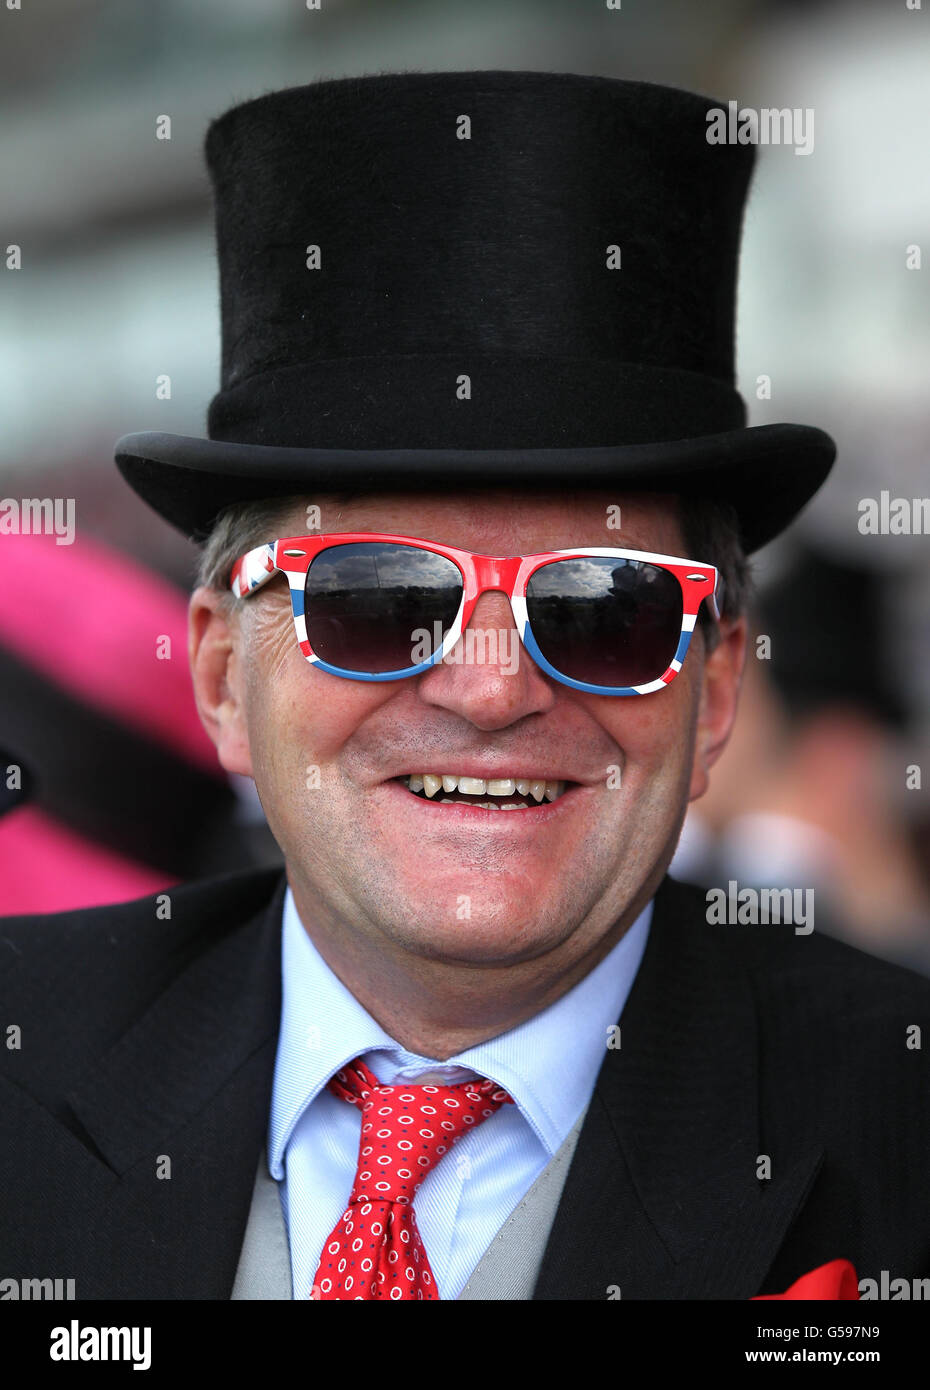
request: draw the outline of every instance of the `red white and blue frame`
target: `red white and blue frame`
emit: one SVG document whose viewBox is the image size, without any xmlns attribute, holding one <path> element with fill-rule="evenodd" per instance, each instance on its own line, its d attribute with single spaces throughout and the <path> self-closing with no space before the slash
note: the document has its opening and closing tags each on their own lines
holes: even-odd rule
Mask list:
<svg viewBox="0 0 930 1390">
<path fill-rule="evenodd" d="M 676 557 L 634 549 L 583 547 L 514 557 L 484 556 L 429 540 L 396 534 L 339 532 L 282 538 L 256 547 L 237 559 L 231 575 L 231 589 L 236 598 L 248 598 L 280 572 L 287 575 L 296 634 L 300 649 L 307 661 L 330 674 L 360 681 L 394 681 L 422 673 L 452 650 L 470 620 L 477 600 L 484 591 L 501 590 L 507 594 L 522 644 L 538 666 L 562 684 L 589 693 L 617 696 L 643 695 L 658 691 L 668 685 L 681 669 L 692 636 L 701 602 L 706 598 L 715 618 L 719 621 L 722 584 L 715 566 Z M 312 561 L 320 552 L 334 545 L 381 542 L 414 546 L 448 558 L 456 564 L 463 578 L 463 594 L 459 610 L 440 647 L 424 662 L 397 671 L 367 674 L 332 666 L 312 651 L 307 634 L 305 606 L 306 573 Z M 682 594 L 682 624 L 678 648 L 666 671 L 658 678 L 640 686 L 608 687 L 578 681 L 554 669 L 538 648 L 527 617 L 526 594 L 528 579 L 542 566 L 558 559 L 602 557 L 649 562 L 670 572 L 678 579 Z"/>
</svg>

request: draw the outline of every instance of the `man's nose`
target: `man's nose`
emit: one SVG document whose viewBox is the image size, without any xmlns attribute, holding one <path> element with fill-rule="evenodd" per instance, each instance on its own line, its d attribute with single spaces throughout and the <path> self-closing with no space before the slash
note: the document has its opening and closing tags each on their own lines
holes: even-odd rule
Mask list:
<svg viewBox="0 0 930 1390">
<path fill-rule="evenodd" d="M 556 699 L 553 685 L 536 665 L 522 645 L 508 597 L 503 591 L 485 591 L 478 599 L 469 620 L 454 649 L 420 678 L 420 696 L 429 702 L 452 710 L 482 729 L 503 727 L 527 715 L 547 711 Z"/>
<path fill-rule="evenodd" d="M 467 653 L 471 649 L 473 662 L 477 663 L 478 653 L 487 648 L 493 657 L 494 643 L 490 640 L 492 635 L 498 638 L 497 646 L 502 664 L 506 664 L 510 649 L 519 654 L 518 660 L 522 665 L 524 658 L 529 659 L 521 643 L 515 619 L 508 595 L 500 590 L 486 590 L 477 600 L 470 619 L 458 640 L 465 643 Z M 472 635 L 471 641 L 467 640 L 469 631 Z"/>
</svg>

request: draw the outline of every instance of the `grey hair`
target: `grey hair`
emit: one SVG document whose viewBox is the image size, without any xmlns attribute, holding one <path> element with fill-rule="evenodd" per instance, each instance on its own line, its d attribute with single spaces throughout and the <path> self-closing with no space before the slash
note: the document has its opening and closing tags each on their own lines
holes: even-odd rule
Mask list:
<svg viewBox="0 0 930 1390">
<path fill-rule="evenodd" d="M 236 602 L 230 588 L 231 571 L 237 559 L 247 551 L 278 536 L 280 525 L 297 507 L 305 503 L 305 497 L 296 495 L 288 497 L 273 497 L 232 504 L 221 511 L 201 548 L 195 582 L 196 586 L 207 586 L 222 595 L 227 612 L 231 611 Z"/>
<path fill-rule="evenodd" d="M 735 618 L 745 613 L 752 599 L 753 587 L 751 566 L 742 548 L 737 513 L 731 504 L 715 498 L 679 496 L 678 513 L 687 559 L 717 565 L 723 581 L 723 618 Z M 196 583 L 213 589 L 223 595 L 227 613 L 236 605 L 229 584 L 232 567 L 239 556 L 252 548 L 276 537 L 285 518 L 307 502 L 304 495 L 274 497 L 230 505 L 220 513 L 202 548 L 199 560 Z M 701 604 L 699 622 L 710 650 L 716 643 L 719 631 L 712 622 L 706 604 Z M 350 500 L 359 500 L 359 494 L 327 494 L 327 501 L 341 505 Z"/>
<path fill-rule="evenodd" d="M 717 498 L 679 496 L 679 523 L 685 547 L 685 558 L 717 566 L 723 585 L 721 608 L 723 619 L 735 619 L 746 613 L 753 599 L 754 587 L 751 563 L 743 549 L 738 516 L 732 504 Z M 712 650 L 719 638 L 719 630 L 713 621 L 706 603 L 701 603 L 698 625 L 703 629 L 708 650 Z"/>
</svg>

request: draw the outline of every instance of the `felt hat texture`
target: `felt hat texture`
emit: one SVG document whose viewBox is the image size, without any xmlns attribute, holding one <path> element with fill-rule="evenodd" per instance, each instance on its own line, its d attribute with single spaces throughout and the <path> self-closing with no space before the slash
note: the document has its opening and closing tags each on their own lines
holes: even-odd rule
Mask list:
<svg viewBox="0 0 930 1390">
<path fill-rule="evenodd" d="M 753 145 L 708 143 L 710 98 L 654 84 L 567 73 L 500 71 L 384 74 L 324 80 L 259 96 L 227 111 L 208 126 L 204 152 L 214 192 L 222 340 L 220 389 L 208 406 L 205 439 L 152 430 L 122 436 L 114 449 L 125 480 L 163 517 L 196 540 L 206 536 L 221 509 L 234 502 L 294 494 L 478 488 L 643 490 L 723 498 L 735 506 L 748 552 L 782 531 L 826 479 L 836 447 L 822 429 L 790 423 L 750 427 L 734 378 L 734 326 L 741 222 L 755 154 Z"/>
</svg>

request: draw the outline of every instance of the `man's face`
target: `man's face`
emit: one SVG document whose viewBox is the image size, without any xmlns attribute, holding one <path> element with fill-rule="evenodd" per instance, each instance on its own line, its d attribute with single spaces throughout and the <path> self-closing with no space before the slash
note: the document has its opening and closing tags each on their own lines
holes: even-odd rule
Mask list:
<svg viewBox="0 0 930 1390">
<path fill-rule="evenodd" d="M 508 640 L 497 643 L 498 661 L 440 662 L 420 676 L 391 682 L 358 682 L 321 672 L 303 659 L 295 637 L 286 580 L 282 576 L 240 605 L 235 620 L 227 624 L 209 590 L 198 590 L 191 602 L 191 655 L 198 705 L 226 769 L 253 776 L 268 822 L 286 858 L 289 879 L 305 922 L 317 916 L 381 954 L 492 966 L 548 959 L 565 969 L 605 952 L 650 898 L 674 851 L 688 800 L 704 792 L 707 770 L 726 742 L 733 716 L 745 638 L 743 623 L 725 625 L 723 640 L 709 657 L 697 631 L 680 675 L 662 690 L 646 696 L 610 697 L 578 692 L 544 674 L 522 647 L 514 670 Z M 686 557 L 674 502 L 663 497 L 515 493 L 494 489 L 478 500 L 430 493 L 360 499 L 337 507 L 320 498 L 323 531 L 378 531 L 416 536 L 485 554 L 507 556 L 585 545 L 615 545 Z M 417 798 L 396 779 L 407 774 L 467 773 L 476 767 L 575 784 L 546 814 L 474 810 L 464 813 Z M 507 596 L 495 590 L 479 597 L 470 626 L 516 636 Z M 297 509 L 277 534 L 305 532 L 305 511 Z M 607 506 L 620 503 L 622 529 L 606 529 Z"/>
</svg>

